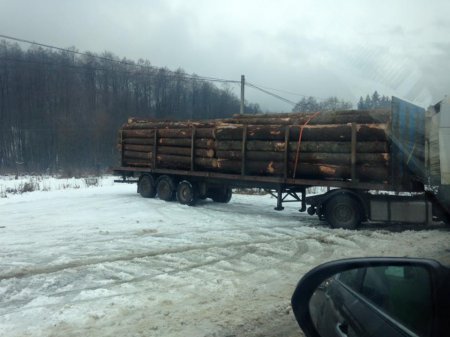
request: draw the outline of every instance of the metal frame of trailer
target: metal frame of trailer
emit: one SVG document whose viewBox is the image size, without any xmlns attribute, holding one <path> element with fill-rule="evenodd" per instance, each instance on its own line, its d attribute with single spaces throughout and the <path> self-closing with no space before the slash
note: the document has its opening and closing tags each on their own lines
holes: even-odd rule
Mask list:
<svg viewBox="0 0 450 337">
<path fill-rule="evenodd" d="M 420 222 L 428 223 L 433 220 L 432 200 L 424 188 L 424 182 L 417 173 L 422 171 L 424 162 L 420 150 L 424 142 L 424 126 L 425 110 L 412 104 L 393 97 L 389 146 L 391 155 L 389 161 L 390 173 L 384 182 L 368 182 L 358 180 L 356 167 L 357 157 L 357 123 L 351 123 L 351 179 L 310 179 L 290 177 L 288 173 L 289 168 L 288 159 L 291 128 L 301 126 L 285 126 L 284 173 L 280 176 L 248 175 L 246 171 L 247 125 L 243 127 L 241 152 L 242 156 L 240 174 L 198 170 L 195 166 L 195 148 L 196 130 L 193 126 L 191 135 L 190 170 L 159 168 L 157 160 L 158 146 L 158 129 L 154 128 L 153 155 L 148 167 L 138 167 L 122 166 L 114 169 L 114 174 L 123 178 L 115 182 L 130 183 L 139 182 L 143 176 L 151 176 L 154 183 L 158 177 L 165 176 L 177 183 L 184 182 L 198 186 L 203 184 L 206 189 L 221 186 L 228 188 L 260 188 L 268 190 L 277 200 L 276 210 L 283 210 L 283 202 L 301 202 L 301 212 L 308 210 L 309 215 L 316 214 L 330 222 L 327 208 L 329 204 L 340 202 L 337 207 L 341 207 L 340 211 L 345 210 L 345 203 L 357 203 L 352 208 L 360 208 L 357 223 L 367 219 L 374 218 L 384 221 L 402 221 L 398 214 L 402 207 L 410 207 L 411 217 L 420 217 Z M 327 193 L 306 197 L 306 189 L 313 186 L 328 187 Z M 382 198 L 371 195 L 368 191 L 384 191 L 389 193 Z M 416 193 L 411 197 L 401 197 L 395 196 L 400 192 Z M 354 228 L 358 224 L 352 224 L 347 227 L 338 225 L 334 227 Z M 293 172 L 296 172 L 297 165 L 301 165 L 296 158 Z M 300 149 L 301 131 L 299 141 L 294 141 Z M 421 207 L 424 211 L 418 212 Z M 121 144 L 123 145 L 122 133 Z"/>
<path fill-rule="evenodd" d="M 349 195 L 359 202 L 362 214 L 361 221 L 369 219 L 385 222 L 403 222 L 398 212 L 406 207 L 412 207 L 409 211 L 410 216 L 408 219 L 413 223 L 432 223 L 435 210 L 434 204 L 427 193 L 417 193 L 412 197 L 401 197 L 396 193 L 382 196 L 369 194 L 368 191 L 400 192 L 392 190 L 392 185 L 330 180 L 294 179 L 277 177 L 255 176 L 247 176 L 232 174 L 209 172 L 178 170 L 120 167 L 114 170 L 114 174 L 123 177 L 114 181 L 120 183 L 138 183 L 140 178 L 146 175 L 152 175 L 154 179 L 161 176 L 170 176 L 178 182 L 189 180 L 188 181 L 199 184 L 203 183 L 210 186 L 225 186 L 231 188 L 261 188 L 267 190 L 276 200 L 275 210 L 280 211 L 284 209 L 283 203 L 290 202 L 299 202 L 301 206 L 298 211 L 302 212 L 307 211 L 311 215 L 317 214 L 321 220 L 327 220 L 323 206 L 335 196 Z M 306 189 L 313 186 L 326 187 L 329 191 L 321 195 L 306 196 Z M 353 224 L 350 228 L 356 228 Z"/>
</svg>

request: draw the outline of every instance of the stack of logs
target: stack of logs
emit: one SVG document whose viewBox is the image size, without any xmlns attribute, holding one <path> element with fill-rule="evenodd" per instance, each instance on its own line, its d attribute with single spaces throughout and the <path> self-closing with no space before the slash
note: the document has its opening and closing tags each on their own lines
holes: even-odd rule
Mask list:
<svg viewBox="0 0 450 337">
<path fill-rule="evenodd" d="M 200 121 L 171 121 L 130 119 L 120 130 L 120 147 L 122 151 L 122 167 L 142 167 L 166 169 L 209 171 L 238 174 L 274 176 L 290 178 L 327 179 L 347 180 L 353 178 L 362 181 L 384 182 L 388 178 L 390 158 L 389 135 L 391 114 L 389 110 L 376 111 L 343 111 L 316 113 L 301 113 L 254 115 L 236 115 L 228 119 Z"/>
</svg>

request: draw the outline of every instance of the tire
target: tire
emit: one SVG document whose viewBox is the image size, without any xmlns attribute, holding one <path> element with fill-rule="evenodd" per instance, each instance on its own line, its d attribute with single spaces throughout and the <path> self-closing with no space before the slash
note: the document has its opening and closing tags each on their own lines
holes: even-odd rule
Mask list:
<svg viewBox="0 0 450 337">
<path fill-rule="evenodd" d="M 180 182 L 177 187 L 176 196 L 177 199 L 180 204 L 192 206 L 195 204 L 198 199 L 198 194 L 196 186 L 185 180 Z"/>
<path fill-rule="evenodd" d="M 231 188 L 222 188 L 220 189 L 214 189 L 210 194 L 211 199 L 215 202 L 222 203 L 228 203 L 231 199 L 232 195 L 232 191 Z"/>
<path fill-rule="evenodd" d="M 156 191 L 154 178 L 150 175 L 144 175 L 139 179 L 138 186 L 138 192 L 142 197 L 147 198 L 154 198 L 156 195 Z"/>
<path fill-rule="evenodd" d="M 158 178 L 156 182 L 156 190 L 158 197 L 162 200 L 166 201 L 170 201 L 174 200 L 175 194 L 175 190 L 176 190 L 174 181 L 170 176 L 164 175 Z"/>
<path fill-rule="evenodd" d="M 355 229 L 360 225 L 362 217 L 362 212 L 360 203 L 349 195 L 341 194 L 333 197 L 326 203 L 325 210 L 325 217 L 326 221 L 330 224 L 332 228 Z"/>
</svg>

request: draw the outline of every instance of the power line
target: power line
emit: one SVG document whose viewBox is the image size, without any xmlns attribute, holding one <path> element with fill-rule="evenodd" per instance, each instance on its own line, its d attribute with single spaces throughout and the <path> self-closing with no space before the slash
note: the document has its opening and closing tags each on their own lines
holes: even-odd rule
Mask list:
<svg viewBox="0 0 450 337">
<path fill-rule="evenodd" d="M 100 71 L 107 72 L 111 70 L 111 69 L 95 67 L 89 66 L 89 67 L 72 64 L 68 64 L 53 62 L 42 61 L 23 59 L 18 58 L 4 57 L 0 56 L 0 61 L 6 61 L 18 63 L 35 64 L 62 68 L 66 68 L 73 69 L 79 73 L 84 73 L 92 71 Z M 283 101 L 286 103 L 295 105 L 295 103 L 278 95 L 269 92 L 250 83 L 246 83 L 246 85 Z M 169 78 L 169 75 L 172 79 L 183 80 L 193 80 L 181 77 L 175 78 L 176 74 L 174 73 L 169 74 L 164 76 Z M 128 71 L 124 69 L 114 69 L 115 72 L 119 72 L 123 74 L 133 74 L 133 71 Z M 158 76 L 157 74 L 139 73 L 139 75 L 154 77 Z"/>
<path fill-rule="evenodd" d="M 109 71 L 110 70 L 105 68 L 91 67 L 87 68 L 83 66 L 80 66 L 72 64 L 66 64 L 53 62 L 49 62 L 33 60 L 24 59 L 7 57 L 0 57 L 0 60 L 19 63 L 26 63 L 44 65 L 66 68 L 85 70 L 105 71 Z M 127 73 L 131 73 L 132 72 L 123 70 L 123 72 Z M 116 69 L 116 71 L 118 70 L 120 69 Z"/>
<path fill-rule="evenodd" d="M 192 80 L 198 80 L 212 82 L 225 83 L 240 84 L 240 81 L 205 76 L 185 74 L 173 71 L 166 68 L 159 67 L 148 65 L 137 64 L 132 62 L 128 62 L 123 60 L 118 60 L 103 56 L 96 55 L 92 53 L 81 52 L 74 50 L 28 40 L 0 34 L 0 38 L 29 44 L 73 54 L 105 61 L 139 68 L 147 70 L 159 71 L 164 71 L 170 74 L 165 75 L 166 77 L 173 76 L 179 79 L 182 78 Z M 266 87 L 247 82 L 246 85 L 291 105 L 295 106 L 296 103 L 288 99 L 265 89 L 267 89 L 301 97 L 314 97 L 274 88 Z M 37 63 L 74 68 L 81 68 L 85 69 L 86 68 L 74 65 L 66 65 L 55 63 L 15 59 L 9 59 L 9 61 Z M 91 70 L 106 71 L 109 69 L 92 67 Z M 8 60 L 6 57 L 2 59 Z"/>
<path fill-rule="evenodd" d="M 306 95 L 298 93 L 280 89 L 278 89 L 262 85 L 253 83 L 248 83 L 265 89 L 266 89 L 283 93 L 295 96 L 297 96 L 305 98 L 312 97 L 316 99 L 324 100 L 326 98 L 310 95 Z"/>
<path fill-rule="evenodd" d="M 286 103 L 290 104 L 294 106 L 296 105 L 296 103 L 292 101 L 281 96 L 266 90 L 255 85 L 247 82 L 246 85 L 260 91 L 264 93 L 280 100 Z"/>
<path fill-rule="evenodd" d="M 97 55 L 90 53 L 86 53 L 42 43 L 37 42 L 14 37 L 0 34 L 0 38 L 6 39 L 18 42 L 30 44 L 42 47 L 61 51 L 91 58 L 96 58 L 105 61 L 112 62 L 124 65 L 142 68 L 144 69 L 151 70 L 159 71 L 163 70 L 179 77 L 184 77 L 190 79 L 206 81 L 212 82 L 229 83 L 241 83 L 238 81 L 197 75 L 181 74 L 164 68 L 148 65 L 143 65 L 116 59 L 106 57 Z"/>
<path fill-rule="evenodd" d="M 111 71 L 111 69 L 95 67 L 89 66 L 89 67 L 72 64 L 66 64 L 62 63 L 41 61 L 17 58 L 5 57 L 0 56 L 0 60 L 18 63 L 36 64 L 55 67 L 64 68 L 75 69 L 76 72 L 80 73 L 84 73 L 94 71 L 100 71 L 107 72 Z M 171 79 L 182 80 L 186 81 L 189 80 L 193 80 L 193 79 L 181 77 L 176 73 L 169 74 L 165 74 L 164 77 L 170 77 Z M 133 71 L 122 69 L 116 69 L 118 68 L 112 70 L 117 73 L 128 74 L 135 74 Z M 143 73 L 141 72 L 136 74 L 142 76 L 155 77 L 159 76 L 159 74 Z"/>
</svg>

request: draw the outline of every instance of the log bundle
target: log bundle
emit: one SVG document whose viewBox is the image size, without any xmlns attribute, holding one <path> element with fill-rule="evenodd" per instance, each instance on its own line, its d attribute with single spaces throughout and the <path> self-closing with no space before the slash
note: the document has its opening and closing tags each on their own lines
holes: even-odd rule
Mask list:
<svg viewBox="0 0 450 337">
<path fill-rule="evenodd" d="M 272 176 L 302 179 L 327 179 L 346 180 L 353 179 L 370 182 L 386 182 L 390 169 L 390 148 L 389 139 L 391 120 L 391 110 L 379 110 L 377 111 L 346 111 L 326 112 L 313 114 L 301 113 L 257 115 L 236 115 L 228 119 L 197 121 L 186 121 L 140 120 L 131 118 L 121 129 L 119 145 L 122 155 L 122 166 L 167 169 L 207 171 L 236 174 Z"/>
</svg>

